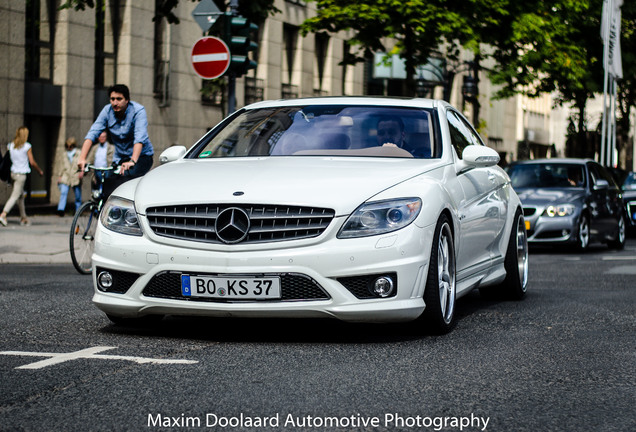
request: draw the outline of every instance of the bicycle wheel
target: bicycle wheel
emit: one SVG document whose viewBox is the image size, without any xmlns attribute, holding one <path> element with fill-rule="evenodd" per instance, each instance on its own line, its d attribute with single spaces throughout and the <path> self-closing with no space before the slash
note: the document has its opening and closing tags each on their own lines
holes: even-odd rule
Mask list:
<svg viewBox="0 0 636 432">
<path fill-rule="evenodd" d="M 76 213 L 72 222 L 69 241 L 71 258 L 74 266 L 80 274 L 90 274 L 92 270 L 92 256 L 94 248 L 94 238 L 98 220 L 98 216 L 97 205 L 92 202 L 85 202 Z"/>
</svg>

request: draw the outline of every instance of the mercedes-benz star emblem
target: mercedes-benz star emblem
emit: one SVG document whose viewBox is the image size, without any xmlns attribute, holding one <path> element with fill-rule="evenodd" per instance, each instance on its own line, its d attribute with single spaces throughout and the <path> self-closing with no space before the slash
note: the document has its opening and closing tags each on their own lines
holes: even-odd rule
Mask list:
<svg viewBox="0 0 636 432">
<path fill-rule="evenodd" d="M 220 212 L 215 223 L 215 228 L 218 239 L 227 244 L 237 243 L 245 239 L 248 233 L 250 226 L 250 222 L 248 214 L 244 210 L 235 207 L 231 207 Z"/>
</svg>

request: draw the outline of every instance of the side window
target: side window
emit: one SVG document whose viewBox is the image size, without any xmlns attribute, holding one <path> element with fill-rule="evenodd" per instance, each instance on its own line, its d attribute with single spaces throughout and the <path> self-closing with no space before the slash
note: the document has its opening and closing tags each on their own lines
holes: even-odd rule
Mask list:
<svg viewBox="0 0 636 432">
<path fill-rule="evenodd" d="M 463 121 L 452 111 L 447 111 L 447 118 L 452 144 L 456 151 L 458 156 L 461 157 L 463 150 L 468 146 L 472 144 L 472 138 Z"/>
<path fill-rule="evenodd" d="M 599 173 L 597 172 L 596 167 L 592 164 L 588 164 L 587 167 L 588 167 L 589 175 L 589 182 L 591 187 L 593 187 L 596 182 L 600 177 Z"/>
<path fill-rule="evenodd" d="M 609 185 L 612 187 L 620 188 L 619 187 L 614 178 L 603 166 L 595 164 L 593 164 L 594 168 L 596 168 L 601 179 L 608 181 Z"/>
<path fill-rule="evenodd" d="M 484 145 L 483 142 L 479 136 L 474 130 L 464 119 L 460 118 L 460 119 L 464 125 L 465 128 L 470 137 L 472 145 Z"/>
</svg>

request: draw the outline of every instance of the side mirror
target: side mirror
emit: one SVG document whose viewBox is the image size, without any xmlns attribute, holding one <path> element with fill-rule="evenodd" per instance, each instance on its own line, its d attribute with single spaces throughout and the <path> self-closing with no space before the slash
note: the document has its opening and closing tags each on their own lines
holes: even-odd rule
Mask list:
<svg viewBox="0 0 636 432">
<path fill-rule="evenodd" d="M 477 167 L 488 167 L 495 166 L 500 160 L 499 154 L 494 150 L 488 147 L 480 145 L 469 145 L 462 151 L 462 159 L 460 162 L 460 172 L 464 172 Z"/>
<path fill-rule="evenodd" d="M 594 190 L 602 190 L 609 189 L 609 185 L 610 186 L 608 181 L 604 179 L 597 179 L 594 185 Z"/>
<path fill-rule="evenodd" d="M 159 160 L 160 163 L 163 164 L 174 161 L 181 158 L 185 155 L 186 151 L 186 146 L 172 146 L 163 151 L 160 155 Z"/>
</svg>

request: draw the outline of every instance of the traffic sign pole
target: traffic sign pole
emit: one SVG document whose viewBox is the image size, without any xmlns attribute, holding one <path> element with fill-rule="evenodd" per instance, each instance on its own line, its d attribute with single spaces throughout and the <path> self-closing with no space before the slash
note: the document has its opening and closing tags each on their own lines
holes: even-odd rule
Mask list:
<svg viewBox="0 0 636 432">
<path fill-rule="evenodd" d="M 236 74 L 233 72 L 231 72 L 228 78 L 228 114 L 232 114 L 236 109 Z M 230 9 L 233 15 L 238 15 L 238 0 L 230 0 Z"/>
</svg>

